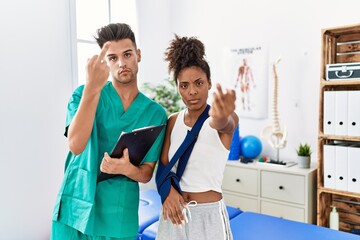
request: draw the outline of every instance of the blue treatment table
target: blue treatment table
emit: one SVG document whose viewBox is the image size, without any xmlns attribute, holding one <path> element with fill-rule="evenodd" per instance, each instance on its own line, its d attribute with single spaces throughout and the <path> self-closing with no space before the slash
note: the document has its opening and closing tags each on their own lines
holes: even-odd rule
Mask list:
<svg viewBox="0 0 360 240">
<path fill-rule="evenodd" d="M 266 239 L 271 240 L 360 240 L 360 236 L 340 231 L 336 231 L 331 229 L 310 224 L 288 220 L 253 212 L 243 212 L 239 209 L 227 206 L 230 221 L 230 225 L 233 235 L 233 240 L 262 240 Z M 157 232 L 159 216 L 161 212 L 161 200 L 156 190 L 148 190 L 140 192 L 139 217 L 139 227 L 138 240 L 154 240 Z"/>
<path fill-rule="evenodd" d="M 234 240 L 242 239 L 251 240 L 275 239 L 278 240 L 360 240 L 360 236 L 340 231 L 338 231 L 327 228 L 305 223 L 288 220 L 258 213 L 248 212 L 243 212 L 243 213 L 230 220 L 230 226 L 232 230 Z"/>
<path fill-rule="evenodd" d="M 161 210 L 161 200 L 159 195 L 157 191 L 155 190 L 148 190 L 140 192 L 139 211 L 138 210 L 139 216 L 139 227 L 137 239 L 142 239 L 142 235 L 144 230 L 152 224 L 158 221 L 160 212 Z"/>
<path fill-rule="evenodd" d="M 156 190 L 147 190 L 140 192 L 139 215 L 139 228 L 138 239 L 147 240 L 154 240 L 156 236 L 158 225 L 159 216 L 161 212 L 161 201 L 159 196 Z M 227 210 L 229 215 L 229 219 L 234 218 L 242 212 L 241 210 L 233 207 L 227 206 Z"/>
</svg>

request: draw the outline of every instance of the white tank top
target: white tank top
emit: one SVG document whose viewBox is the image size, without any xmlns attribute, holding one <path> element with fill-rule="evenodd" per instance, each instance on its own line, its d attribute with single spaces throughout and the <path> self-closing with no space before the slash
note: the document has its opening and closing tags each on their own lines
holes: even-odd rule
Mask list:
<svg viewBox="0 0 360 240">
<path fill-rule="evenodd" d="M 197 140 L 191 154 L 180 182 L 180 184 L 182 191 L 191 192 L 205 192 L 211 190 L 222 193 L 221 188 L 224 170 L 227 160 L 229 152 L 222 143 L 217 131 L 209 126 L 209 117 L 204 123 L 201 129 Z M 170 137 L 169 162 L 185 138 L 187 131 L 192 129 L 184 124 L 184 114 L 186 110 L 183 110 L 179 112 Z M 174 166 L 172 170 L 176 173 L 178 162 Z"/>
</svg>

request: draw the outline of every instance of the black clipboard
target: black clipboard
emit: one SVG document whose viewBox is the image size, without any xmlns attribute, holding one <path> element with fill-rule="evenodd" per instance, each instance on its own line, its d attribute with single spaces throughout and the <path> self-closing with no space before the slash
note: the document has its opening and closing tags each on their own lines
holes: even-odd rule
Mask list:
<svg viewBox="0 0 360 240">
<path fill-rule="evenodd" d="M 131 132 L 121 134 L 115 146 L 110 155 L 110 157 L 114 158 L 118 158 L 122 157 L 124 148 L 128 148 L 130 160 L 133 165 L 139 166 L 141 162 L 156 140 L 165 126 L 166 125 L 160 125 L 158 126 L 151 126 L 143 128 L 136 129 Z M 109 174 L 100 172 L 96 182 L 100 182 L 117 176 L 121 174 Z"/>
</svg>

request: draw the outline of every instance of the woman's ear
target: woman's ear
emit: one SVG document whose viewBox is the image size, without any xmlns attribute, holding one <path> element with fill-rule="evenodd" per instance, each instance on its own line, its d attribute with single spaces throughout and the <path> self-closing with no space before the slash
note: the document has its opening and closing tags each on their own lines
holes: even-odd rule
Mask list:
<svg viewBox="0 0 360 240">
<path fill-rule="evenodd" d="M 209 82 L 208 90 L 210 90 L 212 86 L 212 84 L 211 80 L 207 81 Z"/>
</svg>

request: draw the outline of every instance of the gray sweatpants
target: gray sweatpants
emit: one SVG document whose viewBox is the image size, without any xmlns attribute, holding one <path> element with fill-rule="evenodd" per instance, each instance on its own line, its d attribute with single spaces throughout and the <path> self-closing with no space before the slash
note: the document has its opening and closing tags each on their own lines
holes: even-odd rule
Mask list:
<svg viewBox="0 0 360 240">
<path fill-rule="evenodd" d="M 232 236 L 229 223 L 229 219 L 225 204 L 222 199 L 218 202 L 210 203 L 202 203 L 195 206 L 189 205 L 189 209 L 191 214 L 191 221 L 188 213 L 187 217 L 190 221 L 181 226 L 174 224 L 169 219 L 165 222 L 161 213 L 156 240 L 198 240 L 202 239 L 211 240 L 232 240 Z"/>
</svg>

